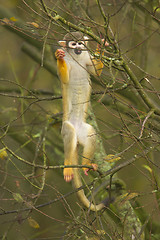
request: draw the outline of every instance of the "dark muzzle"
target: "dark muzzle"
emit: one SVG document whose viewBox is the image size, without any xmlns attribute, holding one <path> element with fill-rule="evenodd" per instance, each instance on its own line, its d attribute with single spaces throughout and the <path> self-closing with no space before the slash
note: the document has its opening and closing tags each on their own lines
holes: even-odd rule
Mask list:
<svg viewBox="0 0 160 240">
<path fill-rule="evenodd" d="M 81 54 L 82 50 L 78 48 L 75 48 L 74 50 L 75 54 L 79 54 L 77 55 Z"/>
</svg>

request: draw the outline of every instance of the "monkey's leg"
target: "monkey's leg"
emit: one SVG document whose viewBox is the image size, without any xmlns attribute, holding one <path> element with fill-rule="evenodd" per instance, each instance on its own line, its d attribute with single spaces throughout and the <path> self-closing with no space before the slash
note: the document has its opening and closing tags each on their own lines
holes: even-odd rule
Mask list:
<svg viewBox="0 0 160 240">
<path fill-rule="evenodd" d="M 92 160 L 96 147 L 96 136 L 94 128 L 90 125 L 86 123 L 83 123 L 82 128 L 79 135 L 79 139 L 78 139 L 81 145 L 82 143 L 83 147 L 83 150 L 82 165 L 92 165 L 95 171 L 97 169 L 97 165 L 91 163 L 91 158 Z M 83 169 L 86 175 L 88 175 L 87 172 L 90 169 L 85 168 Z"/>
<path fill-rule="evenodd" d="M 73 159 L 75 158 L 73 157 L 77 155 L 75 153 L 77 149 L 77 138 L 74 126 L 68 121 L 64 121 L 62 127 L 62 133 L 64 145 L 64 153 L 65 157 L 64 161 L 64 165 L 72 165 L 77 163 L 77 159 Z M 64 176 L 65 181 L 68 182 L 72 180 L 73 178 L 73 169 L 71 168 L 64 168 L 63 174 Z"/>
</svg>

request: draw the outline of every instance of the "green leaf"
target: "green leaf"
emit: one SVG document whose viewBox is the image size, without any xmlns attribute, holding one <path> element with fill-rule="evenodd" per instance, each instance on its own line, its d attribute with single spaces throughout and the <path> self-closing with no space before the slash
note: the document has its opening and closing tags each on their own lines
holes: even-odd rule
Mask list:
<svg viewBox="0 0 160 240">
<path fill-rule="evenodd" d="M 22 196 L 18 193 L 12 193 L 13 197 L 16 201 L 21 203 L 25 201 L 23 199 Z"/>
<path fill-rule="evenodd" d="M 143 167 L 149 171 L 151 173 L 152 173 L 152 169 L 147 165 L 143 165 Z"/>
<path fill-rule="evenodd" d="M 36 228 L 40 228 L 39 223 L 38 225 L 37 220 L 36 222 L 33 218 L 29 217 L 28 220 L 29 225 L 33 228 L 38 229 Z"/>
</svg>

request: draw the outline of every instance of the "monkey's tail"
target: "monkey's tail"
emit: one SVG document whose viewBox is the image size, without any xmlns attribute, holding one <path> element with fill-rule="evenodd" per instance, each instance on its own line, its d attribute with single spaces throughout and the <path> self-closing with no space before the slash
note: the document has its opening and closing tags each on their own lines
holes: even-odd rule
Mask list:
<svg viewBox="0 0 160 240">
<path fill-rule="evenodd" d="M 102 209 L 107 205 L 104 203 L 103 202 L 97 205 L 95 205 L 88 200 L 85 194 L 83 189 L 82 189 L 78 191 L 77 190 L 77 195 L 81 203 L 86 207 L 92 211 L 98 211 Z M 79 188 L 83 186 L 82 185 L 81 178 L 79 174 L 79 170 L 75 168 L 74 169 L 74 176 L 73 180 L 75 188 Z"/>
</svg>

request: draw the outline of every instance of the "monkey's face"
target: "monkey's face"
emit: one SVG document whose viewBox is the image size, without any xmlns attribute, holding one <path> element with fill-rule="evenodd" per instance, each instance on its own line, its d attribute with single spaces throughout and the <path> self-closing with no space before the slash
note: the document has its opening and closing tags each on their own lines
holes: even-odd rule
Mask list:
<svg viewBox="0 0 160 240">
<path fill-rule="evenodd" d="M 85 48 L 85 44 L 84 41 L 70 41 L 69 40 L 68 45 L 69 50 L 73 50 L 75 54 L 80 55 Z"/>
</svg>

